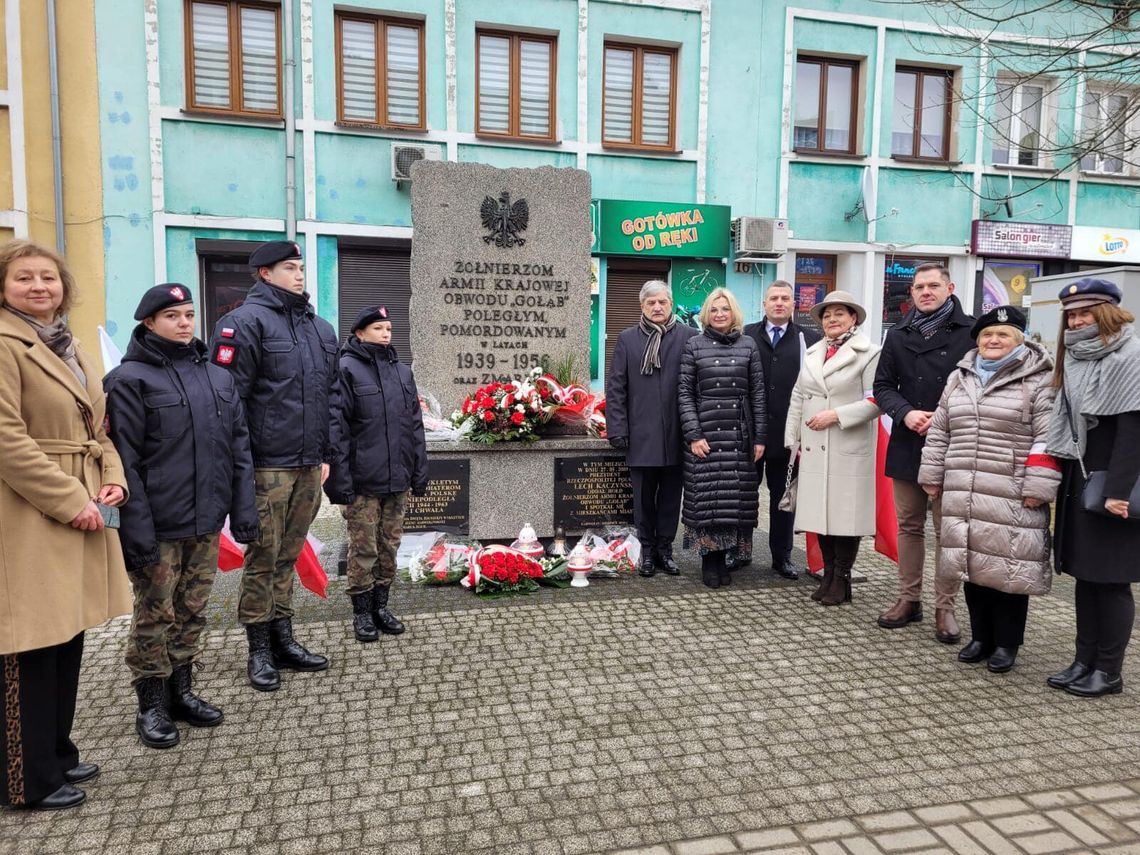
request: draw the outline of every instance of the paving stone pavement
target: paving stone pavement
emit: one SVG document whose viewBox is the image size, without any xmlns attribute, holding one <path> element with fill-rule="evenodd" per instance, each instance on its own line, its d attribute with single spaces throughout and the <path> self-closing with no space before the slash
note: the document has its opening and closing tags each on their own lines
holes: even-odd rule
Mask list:
<svg viewBox="0 0 1140 855">
<path fill-rule="evenodd" d="M 849 607 L 824 608 L 809 601 L 810 582 L 771 582 L 763 550 L 730 588 L 711 592 L 696 585 L 697 561 L 683 555 L 683 578 L 626 579 L 487 604 L 462 591 L 396 589 L 392 605 L 408 618 L 409 632 L 365 646 L 352 640 L 342 582 L 335 582 L 328 602 L 303 597 L 297 636 L 333 660 L 327 673 L 286 675 L 280 692 L 259 694 L 245 685 L 244 635 L 229 608 L 216 611 L 197 685 L 226 710 L 226 723 L 212 731 L 182 728 L 183 744 L 169 751 L 146 750 L 135 737 L 133 696 L 122 659 L 125 618 L 89 632 L 74 736 L 86 759 L 104 767 L 84 807 L 61 814 L 0 812 L 0 853 L 333 853 L 565 855 L 633 850 L 656 855 L 776 851 L 817 855 L 941 851 L 1002 855 L 1060 851 L 1140 852 L 1140 661 L 1134 652 L 1125 667 L 1126 693 L 1091 702 L 1045 688 L 1044 677 L 1072 659 L 1071 586 L 1059 579 L 1055 596 L 1034 599 L 1019 665 L 1005 676 L 955 662 L 955 648 L 935 643 L 930 622 L 893 632 L 878 629 L 873 619 L 895 594 L 894 568 L 866 545 L 860 564 L 868 576 Z"/>
</svg>

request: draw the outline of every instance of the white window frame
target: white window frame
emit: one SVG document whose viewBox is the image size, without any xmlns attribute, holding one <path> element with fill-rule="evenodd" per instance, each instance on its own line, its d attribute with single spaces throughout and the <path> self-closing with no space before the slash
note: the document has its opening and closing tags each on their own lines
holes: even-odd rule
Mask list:
<svg viewBox="0 0 1140 855">
<path fill-rule="evenodd" d="M 997 87 L 1005 83 L 1014 83 L 1010 112 L 1010 120 L 1008 140 L 1001 139 L 996 128 L 996 113 L 994 119 L 990 156 L 992 162 L 997 168 L 1046 169 L 1052 168 L 1052 157 L 1040 149 L 1035 150 L 1035 164 L 1019 164 L 1022 149 L 1016 141 L 1020 139 L 1023 125 L 1022 117 L 1024 88 L 1029 86 L 1038 87 L 1042 89 L 1040 126 L 1038 130 L 1039 139 L 1045 139 L 1047 132 L 1053 130 L 1055 117 L 1054 92 L 1055 82 L 1050 78 L 1043 77 L 1022 80 L 1005 75 L 998 75 L 995 81 L 994 101 L 996 106 L 997 98 Z M 998 163 L 993 155 L 1005 142 L 1008 155 L 1006 163 Z"/>
<path fill-rule="evenodd" d="M 1118 176 L 1136 176 L 1137 168 L 1128 162 L 1127 151 L 1121 154 L 1122 169 L 1115 171 L 1105 169 L 1102 164 L 1108 159 L 1102 151 L 1089 154 L 1096 159 L 1093 169 L 1086 169 L 1082 163 L 1084 157 L 1078 158 L 1078 164 L 1081 171 L 1091 175 Z M 1128 87 L 1110 87 L 1094 82 L 1086 83 L 1086 91 L 1100 95 L 1102 99 L 1106 96 L 1123 95 L 1131 99 L 1140 99 L 1140 90 Z M 1140 135 L 1140 108 L 1137 108 L 1128 118 L 1123 129 L 1126 142 Z M 1103 122 L 1104 114 L 1098 110 L 1098 119 Z M 1083 112 L 1084 107 L 1083 102 L 1077 106 L 1077 110 Z M 1082 126 L 1081 135 L 1085 135 L 1088 129 Z"/>
</svg>

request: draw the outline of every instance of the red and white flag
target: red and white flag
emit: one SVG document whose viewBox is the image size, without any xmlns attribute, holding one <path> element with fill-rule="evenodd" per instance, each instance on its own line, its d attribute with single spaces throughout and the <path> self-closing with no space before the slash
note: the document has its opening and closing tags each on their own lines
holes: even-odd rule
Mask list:
<svg viewBox="0 0 1140 855">
<path fill-rule="evenodd" d="M 302 586 L 323 598 L 327 598 L 328 576 L 321 565 L 318 557 L 325 544 L 309 533 L 295 564 L 295 569 Z M 244 562 L 244 548 L 231 538 L 228 517 L 219 538 L 218 570 L 227 572 L 240 568 Z"/>
<path fill-rule="evenodd" d="M 885 473 L 886 455 L 892 428 L 892 419 L 885 413 L 879 417 L 876 450 L 875 514 L 876 528 L 874 539 L 875 551 L 898 563 L 898 527 L 891 480 Z M 816 533 L 808 532 L 805 539 L 809 573 L 816 574 L 822 571 L 824 564 L 822 554 Z M 874 398 L 868 393 L 868 400 L 874 403 Z"/>
</svg>

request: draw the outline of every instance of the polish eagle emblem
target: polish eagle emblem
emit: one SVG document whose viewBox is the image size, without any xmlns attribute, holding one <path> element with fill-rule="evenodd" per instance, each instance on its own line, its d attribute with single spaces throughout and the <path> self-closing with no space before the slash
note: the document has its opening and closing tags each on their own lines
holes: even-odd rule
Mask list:
<svg viewBox="0 0 1140 855">
<path fill-rule="evenodd" d="M 509 191 L 502 191 L 497 200 L 491 196 L 485 196 L 480 208 L 480 214 L 483 226 L 490 232 L 482 238 L 485 243 L 493 243 L 500 248 L 507 248 L 525 245 L 526 240 L 519 233 L 525 231 L 529 220 L 529 208 L 525 199 L 519 199 L 512 204 Z"/>
</svg>

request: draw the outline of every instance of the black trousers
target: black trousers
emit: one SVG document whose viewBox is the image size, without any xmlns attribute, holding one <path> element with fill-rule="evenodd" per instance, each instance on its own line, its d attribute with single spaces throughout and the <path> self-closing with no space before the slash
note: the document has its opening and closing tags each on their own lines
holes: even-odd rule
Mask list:
<svg viewBox="0 0 1140 855">
<path fill-rule="evenodd" d="M 963 588 L 971 625 L 972 639 L 988 646 L 1011 648 L 1020 647 L 1024 642 L 1024 631 L 1027 619 L 1029 600 L 1028 595 L 1009 593 L 965 581 Z"/>
<path fill-rule="evenodd" d="M 1127 583 L 1100 584 L 1077 579 L 1075 589 L 1076 621 L 1077 625 L 1076 660 L 1114 676 L 1121 672 L 1126 649 L 1132 633 L 1135 616 L 1135 606 L 1131 585 Z"/>
<path fill-rule="evenodd" d="M 637 536 L 647 551 L 667 546 L 670 550 L 677 533 L 682 501 L 683 477 L 683 466 L 678 465 L 659 467 L 629 467 L 633 494 L 633 513 Z"/>
<path fill-rule="evenodd" d="M 766 450 L 764 456 L 755 464 L 760 481 L 766 481 L 769 494 L 769 519 L 768 523 L 769 541 L 773 569 L 781 568 L 790 562 L 793 545 L 794 525 L 794 513 L 779 510 L 778 505 L 785 492 L 790 455 L 785 448 L 775 452 Z"/>
<path fill-rule="evenodd" d="M 854 565 L 859 549 L 861 536 L 844 536 L 818 535 L 818 539 L 825 566 L 835 569 L 850 569 Z"/>
<path fill-rule="evenodd" d="M 70 738 L 75 712 L 84 637 L 82 632 L 67 643 L 0 657 L 0 694 L 3 698 L 3 737 L 0 741 L 0 804 L 25 805 L 38 802 L 64 785 L 63 773 L 75 767 L 79 760 L 78 749 Z"/>
</svg>

